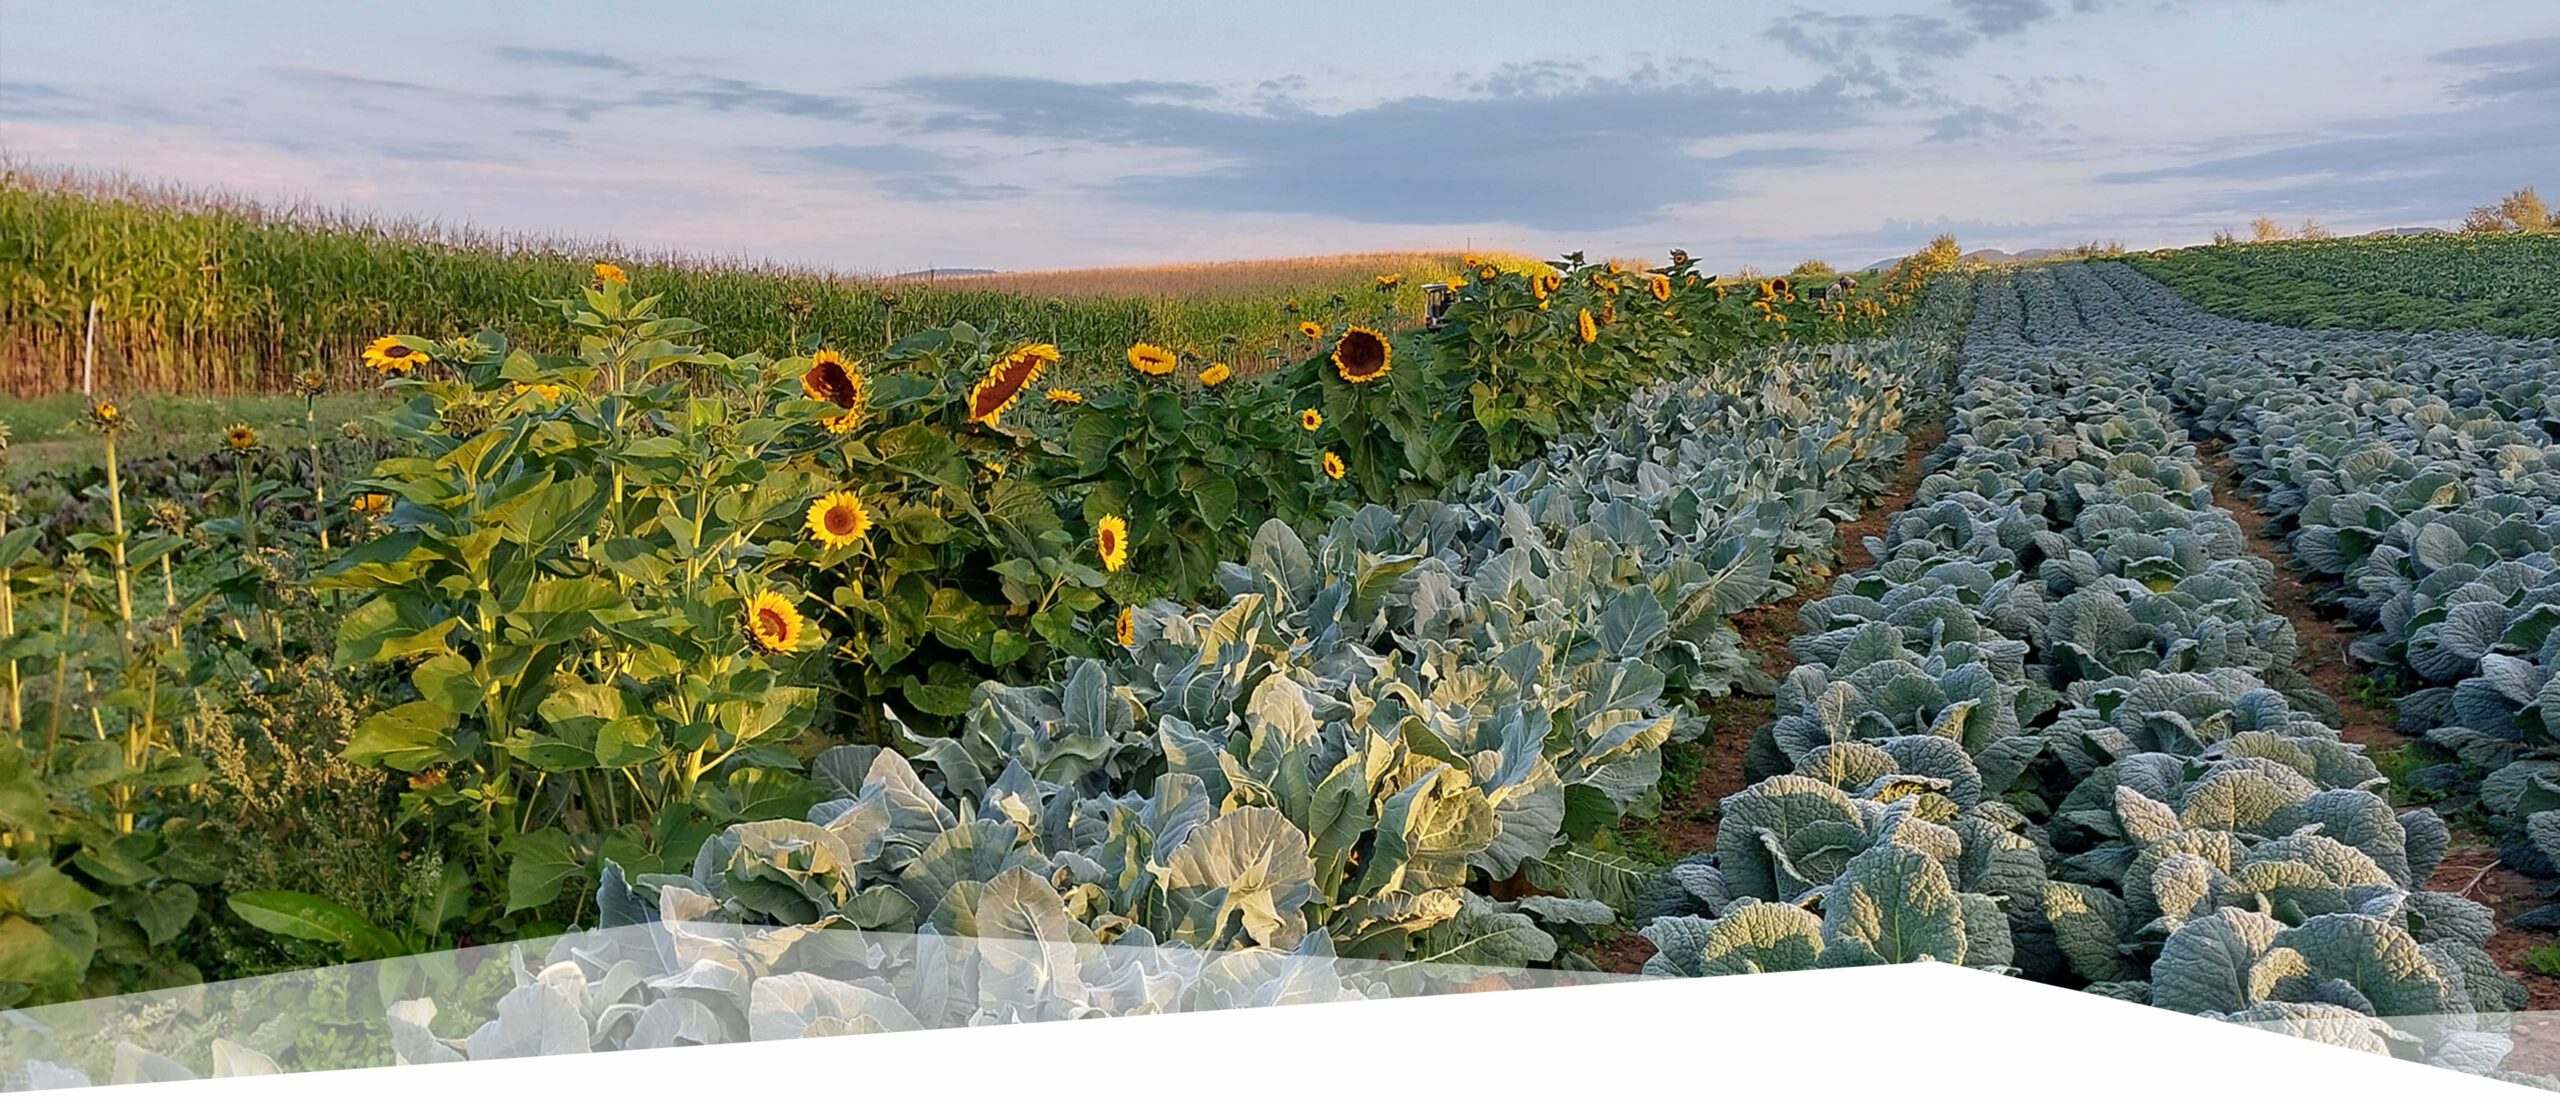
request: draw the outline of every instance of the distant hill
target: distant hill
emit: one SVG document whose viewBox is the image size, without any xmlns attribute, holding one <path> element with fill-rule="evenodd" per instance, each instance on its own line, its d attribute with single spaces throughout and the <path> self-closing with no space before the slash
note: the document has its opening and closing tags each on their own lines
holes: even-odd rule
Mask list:
<svg viewBox="0 0 2560 1100">
<path fill-rule="evenodd" d="M 928 280 L 938 278 L 978 276 L 997 274 L 997 269 L 983 268 L 929 268 L 902 272 L 888 276 L 892 279 L 915 279 Z"/>
<path fill-rule="evenodd" d="M 2430 226 L 2413 226 L 2409 227 L 2393 227 L 2375 230 L 2362 235 L 2369 237 L 2406 237 L 2444 235 L 2452 231 L 2443 228 Z"/>
</svg>

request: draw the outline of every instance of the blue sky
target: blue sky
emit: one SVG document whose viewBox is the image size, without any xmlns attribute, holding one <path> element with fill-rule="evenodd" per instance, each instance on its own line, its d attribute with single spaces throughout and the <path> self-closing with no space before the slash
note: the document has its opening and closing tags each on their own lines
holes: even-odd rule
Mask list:
<svg viewBox="0 0 2560 1100">
<path fill-rule="evenodd" d="M 1913 0 L 1822 5 L 1309 2 L 855 4 L 143 3 L 0 0 L 0 152 L 12 158 L 488 228 L 612 237 L 631 244 L 881 271 L 934 265 L 1028 268 L 1467 245 L 1654 255 L 1682 246 L 1720 267 L 1785 265 L 1810 255 L 1861 266 L 1951 230 L 1969 247 L 2032 247 L 2111 237 L 2136 246 L 2193 242 L 2262 214 L 2349 230 L 2455 221 L 2466 208 L 2528 183 L 2560 184 L 2560 5 L 2541 0 L 2469 3 L 2454 17 L 2404 3 L 2232 0 Z"/>
</svg>

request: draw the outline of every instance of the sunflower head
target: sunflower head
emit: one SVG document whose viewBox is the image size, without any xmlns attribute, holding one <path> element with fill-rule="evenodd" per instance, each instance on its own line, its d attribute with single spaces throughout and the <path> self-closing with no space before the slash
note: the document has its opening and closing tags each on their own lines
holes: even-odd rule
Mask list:
<svg viewBox="0 0 2560 1100">
<path fill-rule="evenodd" d="M 1124 518 L 1116 514 L 1106 514 L 1097 526 L 1095 539 L 1096 553 L 1107 571 L 1116 572 L 1125 566 L 1128 556 L 1128 525 Z"/>
<path fill-rule="evenodd" d="M 787 597 L 766 590 L 749 598 L 741 616 L 742 633 L 749 647 L 762 654 L 780 654 L 798 651 L 809 642 L 811 631 L 805 618 Z"/>
<path fill-rule="evenodd" d="M 1322 468 L 1327 477 L 1333 480 L 1340 480 L 1346 476 L 1347 468 L 1342 458 L 1335 452 L 1328 450 L 1322 454 Z"/>
<path fill-rule="evenodd" d="M 990 366 L 987 374 L 967 394 L 969 421 L 994 425 L 1003 412 L 1009 409 L 1038 377 L 1060 357 L 1057 348 L 1048 344 L 1032 344 L 1014 350 Z"/>
<path fill-rule="evenodd" d="M 1198 375 L 1199 380 L 1204 386 L 1215 387 L 1231 380 L 1232 372 L 1228 365 L 1222 362 L 1212 364 Z"/>
<path fill-rule="evenodd" d="M 372 342 L 362 352 L 362 361 L 379 374 L 386 376 L 400 375 L 424 366 L 429 360 L 429 355 L 395 336 L 384 336 Z"/>
<path fill-rule="evenodd" d="M 1136 643 L 1134 613 L 1133 608 L 1123 607 L 1116 616 L 1114 627 L 1114 637 L 1116 642 L 1123 647 L 1133 647 Z"/>
<path fill-rule="evenodd" d="M 1382 335 L 1369 328 L 1353 326 L 1348 328 L 1337 342 L 1331 356 L 1341 379 L 1356 384 L 1369 383 L 1387 374 L 1391 368 L 1392 347 Z"/>
<path fill-rule="evenodd" d="M 1791 283 L 1784 275 L 1770 279 L 1768 286 L 1775 295 L 1784 296 L 1791 293 Z"/>
<path fill-rule="evenodd" d="M 224 438 L 226 446 L 234 452 L 244 452 L 255 448 L 258 443 L 258 434 L 248 423 L 234 423 L 226 429 Z"/>
<path fill-rule="evenodd" d="M 1377 276 L 1375 281 L 1377 288 L 1381 291 L 1393 290 L 1401 281 L 1401 274 L 1391 273 Z"/>
<path fill-rule="evenodd" d="M 822 496 L 812 503 L 806 515 L 806 527 L 812 537 L 830 550 L 842 548 L 863 540 L 873 524 L 870 510 L 854 491 L 838 490 Z"/>
<path fill-rule="evenodd" d="M 1576 324 L 1578 339 L 1586 345 L 1596 341 L 1598 333 L 1598 325 L 1592 313 L 1587 308 L 1579 311 Z"/>
<path fill-rule="evenodd" d="M 617 265 L 605 262 L 593 263 L 592 270 L 594 278 L 602 284 L 615 285 L 627 284 L 627 277 L 624 271 Z"/>
<path fill-rule="evenodd" d="M 1080 391 L 1068 388 L 1051 388 L 1046 391 L 1046 399 L 1053 404 L 1080 404 L 1085 401 L 1085 397 Z"/>
<path fill-rule="evenodd" d="M 306 397 L 316 397 L 326 391 L 328 379 L 326 373 L 315 368 L 301 371 L 294 377 L 294 387 L 297 393 Z"/>
<path fill-rule="evenodd" d="M 1149 343 L 1139 343 L 1131 346 L 1126 353 L 1127 361 L 1134 370 L 1149 376 L 1162 376 L 1172 373 L 1178 362 L 1178 356 L 1168 349 Z"/>
<path fill-rule="evenodd" d="M 1647 276 L 1647 285 L 1650 293 L 1657 301 L 1668 302 L 1673 292 L 1672 282 L 1667 275 L 1655 273 Z"/>
<path fill-rule="evenodd" d="M 1303 430 L 1310 432 L 1314 432 L 1320 429 L 1325 421 L 1319 409 L 1309 407 L 1301 411 L 1298 418 Z"/>
<path fill-rule="evenodd" d="M 1313 321 L 1303 321 L 1298 324 L 1297 329 L 1302 336 L 1311 340 L 1318 340 L 1322 338 L 1324 329 Z"/>
<path fill-rule="evenodd" d="M 377 518 L 388 513 L 392 505 L 391 497 L 387 494 L 376 492 L 364 492 L 356 494 L 349 499 L 349 509 L 358 515 L 369 518 Z"/>
<path fill-rule="evenodd" d="M 125 425 L 126 417 L 124 410 L 116 403 L 110 400 L 99 400 L 89 404 L 84 416 L 95 429 L 104 432 L 113 432 L 119 430 Z"/>
<path fill-rule="evenodd" d="M 845 411 L 861 408 L 867 396 L 867 382 L 859 368 L 833 349 L 822 348 L 811 355 L 810 365 L 802 376 L 803 391 L 809 398 L 828 402 Z"/>
</svg>

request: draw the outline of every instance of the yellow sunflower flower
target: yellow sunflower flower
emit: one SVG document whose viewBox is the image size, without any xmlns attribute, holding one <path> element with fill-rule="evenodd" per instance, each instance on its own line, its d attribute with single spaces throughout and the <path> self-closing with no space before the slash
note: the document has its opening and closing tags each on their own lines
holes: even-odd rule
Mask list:
<svg viewBox="0 0 2560 1100">
<path fill-rule="evenodd" d="M 1598 326 L 1591 312 L 1586 308 L 1579 311 L 1577 322 L 1577 333 L 1581 343 L 1588 344 L 1596 341 L 1598 333 Z"/>
<path fill-rule="evenodd" d="M 1128 525 L 1124 518 L 1116 514 L 1107 514 L 1101 519 L 1096 532 L 1096 551 L 1106 571 L 1117 572 L 1126 564 L 1128 556 Z"/>
<path fill-rule="evenodd" d="M 867 394 L 867 385 L 860 368 L 832 349 L 821 348 L 811 356 L 810 365 L 802 377 L 803 392 L 812 399 L 829 402 L 841 409 L 852 410 L 862 407 Z"/>
<path fill-rule="evenodd" d="M 380 517 L 389 511 L 393 502 L 389 495 L 378 492 L 361 492 L 350 497 L 348 504 L 349 509 L 358 515 L 370 518 Z"/>
<path fill-rule="evenodd" d="M 1657 301 L 1668 302 L 1673 292 L 1672 282 L 1667 275 L 1656 273 L 1647 276 L 1648 290 Z"/>
<path fill-rule="evenodd" d="M 1127 360 L 1132 368 L 1143 374 L 1151 376 L 1162 376 L 1171 373 L 1178 363 L 1178 357 L 1172 352 L 1159 346 L 1147 343 L 1137 343 L 1127 350 Z"/>
<path fill-rule="evenodd" d="M 1114 638 L 1121 647 L 1134 647 L 1136 640 L 1133 608 L 1123 607 L 1117 614 L 1114 627 Z"/>
<path fill-rule="evenodd" d="M 968 420 L 992 425 L 1047 368 L 1060 358 L 1056 348 L 1048 344 L 1034 344 L 1017 349 L 990 367 L 986 376 L 973 386 L 968 396 Z"/>
<path fill-rule="evenodd" d="M 1213 363 L 1210 367 L 1200 372 L 1197 379 L 1205 386 L 1215 387 L 1231 379 L 1232 371 L 1226 363 Z"/>
<path fill-rule="evenodd" d="M 1376 276 L 1376 284 L 1379 290 L 1388 290 L 1397 286 L 1401 280 L 1401 274 L 1390 273 Z"/>
<path fill-rule="evenodd" d="M 1080 391 L 1066 388 L 1052 388 L 1047 390 L 1045 396 L 1047 400 L 1054 404 L 1080 404 L 1085 401 L 1085 397 Z"/>
<path fill-rule="evenodd" d="M 1480 281 L 1491 282 L 1498 276 L 1498 270 L 1492 265 L 1486 264 L 1479 267 L 1477 274 Z"/>
<path fill-rule="evenodd" d="M 1380 333 L 1364 327 L 1353 326 L 1348 328 L 1337 342 L 1331 356 L 1340 377 L 1353 384 L 1367 384 L 1383 376 L 1391 370 L 1392 347 Z"/>
<path fill-rule="evenodd" d="M 430 360 L 427 353 L 412 347 L 393 336 L 385 336 L 369 344 L 362 352 L 362 361 L 369 367 L 386 376 L 400 374 L 423 366 Z"/>
<path fill-rule="evenodd" d="M 246 423 L 235 423 L 225 431 L 225 442 L 230 449 L 236 452 L 250 450 L 258 445 L 258 436 L 254 429 Z"/>
<path fill-rule="evenodd" d="M 832 550 L 854 544 L 866 537 L 873 524 L 870 510 L 854 491 L 838 490 L 822 496 L 812 503 L 806 514 L 806 527 L 810 534 L 825 547 Z"/>
<path fill-rule="evenodd" d="M 618 285 L 627 283 L 627 277 L 623 269 L 612 263 L 599 262 L 594 264 L 592 269 L 594 277 L 602 283 Z"/>
<path fill-rule="evenodd" d="M 1303 337 L 1312 340 L 1318 340 L 1322 338 L 1324 330 L 1321 326 L 1311 321 L 1302 321 L 1297 326 L 1298 330 Z"/>
<path fill-rule="evenodd" d="M 808 644 L 812 633 L 804 616 L 788 599 L 774 592 L 766 591 L 750 597 L 742 614 L 741 629 L 748 644 L 759 653 L 779 654 L 797 651 Z"/>
<path fill-rule="evenodd" d="M 1338 481 L 1346 476 L 1347 470 L 1345 463 L 1336 452 L 1328 450 L 1322 455 L 1322 467 L 1326 475 L 1331 479 Z"/>
<path fill-rule="evenodd" d="M 1319 409 L 1311 407 L 1302 410 L 1299 416 L 1299 422 L 1305 431 L 1314 432 L 1320 429 L 1325 421 Z"/>
</svg>

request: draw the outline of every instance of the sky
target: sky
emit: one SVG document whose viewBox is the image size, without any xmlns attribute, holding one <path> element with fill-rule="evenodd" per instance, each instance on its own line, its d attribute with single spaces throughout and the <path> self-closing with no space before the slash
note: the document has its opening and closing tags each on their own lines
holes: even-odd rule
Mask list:
<svg viewBox="0 0 2560 1100">
<path fill-rule="evenodd" d="M 1681 246 L 1716 268 L 1788 266 L 1810 256 L 1858 268 L 1952 231 L 1966 247 L 2028 248 L 2112 239 L 2137 248 L 2194 242 L 2262 215 L 2344 231 L 2457 221 L 2465 210 L 2526 184 L 2560 185 L 2560 3 L 2486 0 L 2451 9 L 2376 0 L 1839 0 L 1811 8 L 1724 3 L 1298 2 L 818 4 L 237 2 L 213 5 L 0 0 L 0 156 L 19 165 L 72 168 L 438 223 L 878 273 L 934 266 L 1028 269 L 1433 247 L 1655 256 Z"/>
</svg>

